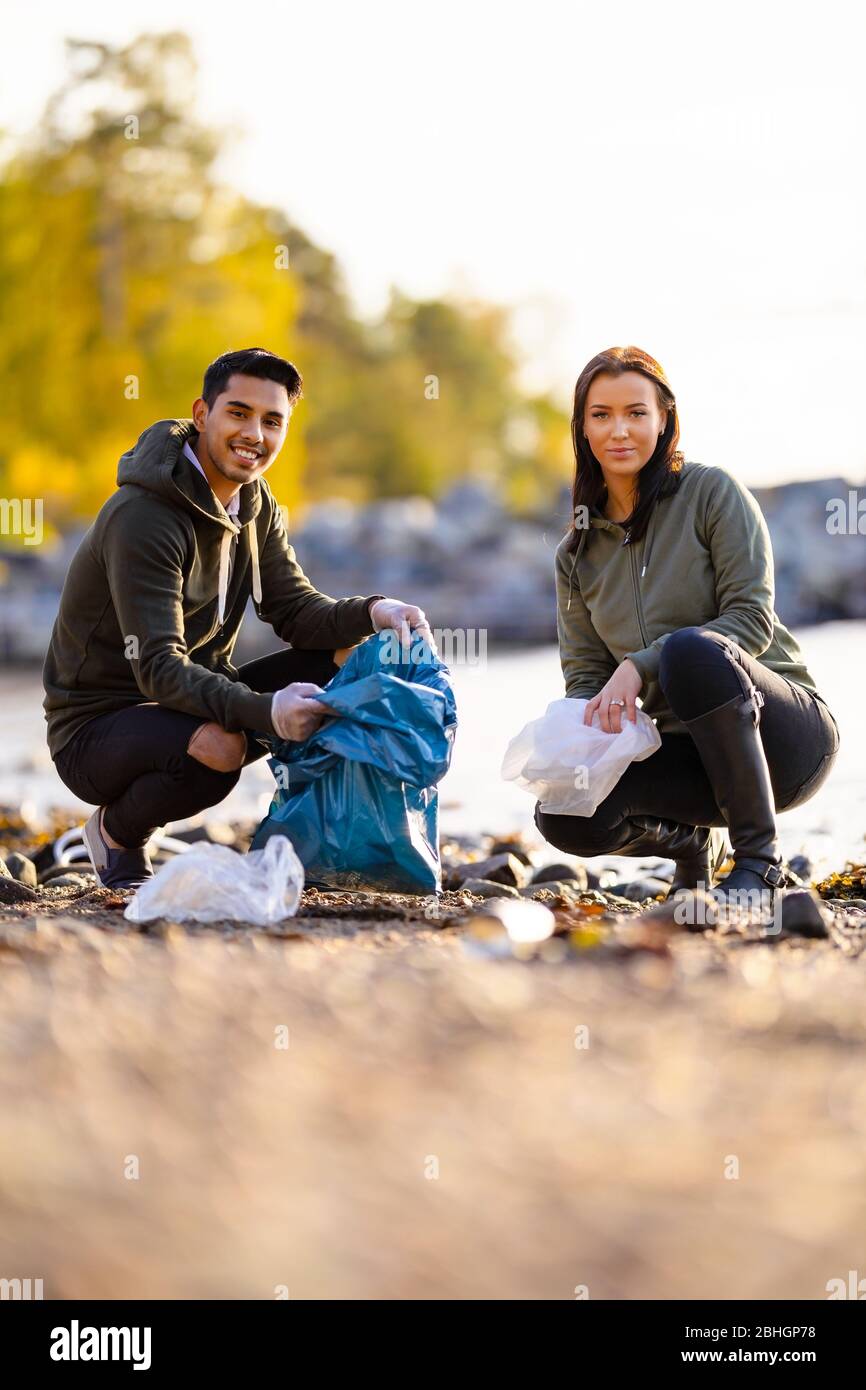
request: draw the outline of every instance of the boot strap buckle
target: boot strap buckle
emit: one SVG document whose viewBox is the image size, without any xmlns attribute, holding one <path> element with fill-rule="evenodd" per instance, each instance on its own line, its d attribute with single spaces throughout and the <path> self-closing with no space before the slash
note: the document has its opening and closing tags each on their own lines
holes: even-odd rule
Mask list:
<svg viewBox="0 0 866 1390">
<path fill-rule="evenodd" d="M 762 875 L 765 881 L 774 888 L 783 886 L 785 878 L 784 871 L 780 865 L 768 865 Z"/>
<path fill-rule="evenodd" d="M 759 711 L 763 707 L 765 702 L 763 693 L 754 686 L 750 697 L 746 701 L 746 707 L 751 710 L 756 726 L 759 722 Z"/>
<path fill-rule="evenodd" d="M 760 718 L 759 711 L 765 703 L 763 693 L 753 684 L 748 675 L 739 662 L 730 644 L 730 639 L 726 639 L 722 649 L 724 655 L 731 664 L 742 687 L 744 698 L 744 707 L 752 712 L 754 724 L 757 726 Z"/>
</svg>

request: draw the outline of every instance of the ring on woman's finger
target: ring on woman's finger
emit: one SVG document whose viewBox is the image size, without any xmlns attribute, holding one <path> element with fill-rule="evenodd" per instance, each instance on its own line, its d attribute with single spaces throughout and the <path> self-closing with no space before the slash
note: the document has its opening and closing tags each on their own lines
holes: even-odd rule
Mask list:
<svg viewBox="0 0 866 1390">
<path fill-rule="evenodd" d="M 609 704 L 617 706 L 625 707 L 626 702 L 621 699 L 611 699 Z"/>
</svg>

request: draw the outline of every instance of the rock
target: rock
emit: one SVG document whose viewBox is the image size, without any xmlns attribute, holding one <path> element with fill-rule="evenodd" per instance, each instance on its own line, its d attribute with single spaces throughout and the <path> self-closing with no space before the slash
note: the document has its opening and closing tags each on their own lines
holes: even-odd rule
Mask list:
<svg viewBox="0 0 866 1390">
<path fill-rule="evenodd" d="M 229 824 L 213 821 L 203 825 L 172 832 L 171 838 L 188 844 L 205 843 L 219 844 L 234 848 L 236 844 L 237 836 L 235 829 Z"/>
<path fill-rule="evenodd" d="M 40 846 L 31 856 L 41 882 L 41 876 L 43 871 L 55 865 L 56 861 L 54 855 L 54 842 L 48 842 Z"/>
<path fill-rule="evenodd" d="M 73 873 L 79 875 L 86 875 L 95 882 L 95 874 L 89 861 L 75 861 L 67 865 L 53 863 L 39 873 L 39 883 L 43 886 L 53 884 L 59 878 Z"/>
<path fill-rule="evenodd" d="M 813 865 L 811 860 L 804 854 L 794 856 L 787 861 L 787 867 L 800 879 L 807 883 L 811 880 Z"/>
<path fill-rule="evenodd" d="M 610 890 L 612 885 L 619 881 L 619 874 L 614 868 L 604 868 L 600 870 L 596 870 L 584 865 L 579 866 L 586 875 L 588 889 L 606 891 Z"/>
<path fill-rule="evenodd" d="M 647 876 L 651 878 L 659 879 L 669 884 L 673 881 L 676 866 L 672 863 L 666 863 L 660 862 L 648 867 Z"/>
<path fill-rule="evenodd" d="M 654 897 L 661 893 L 667 893 L 670 885 L 660 879 L 650 878 L 643 878 L 627 882 L 621 881 L 610 886 L 606 891 L 634 902 L 640 902 L 649 897 Z"/>
<path fill-rule="evenodd" d="M 12 876 L 7 868 L 4 860 L 0 857 L 0 878 L 11 878 Z"/>
<path fill-rule="evenodd" d="M 531 870 L 511 853 L 504 853 L 482 860 L 456 866 L 449 874 L 449 886 L 465 886 L 465 882 L 469 877 L 505 884 L 515 888 L 525 886 L 531 878 Z"/>
<path fill-rule="evenodd" d="M 593 877 L 598 881 L 589 885 L 603 891 L 613 891 L 613 885 L 619 882 L 619 874 L 614 868 L 602 868 L 596 875 L 594 872 Z"/>
<path fill-rule="evenodd" d="M 532 856 L 519 835 L 514 837 L 495 840 L 490 847 L 490 856 L 496 856 L 502 854 L 512 854 L 525 865 L 532 866 Z"/>
<path fill-rule="evenodd" d="M 588 872 L 584 866 L 580 865 L 576 867 L 561 863 L 554 863 L 540 868 L 534 874 L 531 882 L 535 885 L 551 882 L 573 881 L 577 888 L 581 891 L 590 887 Z"/>
<path fill-rule="evenodd" d="M 21 883 L 10 877 L 0 877 L 0 905 L 8 905 L 24 903 L 35 903 L 39 901 L 38 893 L 25 884 Z"/>
<path fill-rule="evenodd" d="M 499 897 L 519 899 L 518 889 L 510 885 L 479 878 L 468 878 L 463 881 L 461 885 L 462 890 L 484 898 L 495 898 Z"/>
<path fill-rule="evenodd" d="M 559 895 L 574 899 L 583 891 L 578 883 L 574 881 L 553 881 L 542 883 L 534 882 L 519 889 L 518 892 L 521 897 L 531 899 L 539 894 L 548 892 L 554 895 Z"/>
<path fill-rule="evenodd" d="M 782 928 L 789 933 L 814 938 L 828 936 L 828 925 L 832 920 L 832 913 L 825 907 L 816 893 L 810 889 L 782 890 L 780 919 Z"/>
<path fill-rule="evenodd" d="M 837 618 L 863 618 L 866 614 L 866 549 L 856 541 L 840 540 L 838 509 L 830 507 L 833 501 L 851 509 L 852 486 L 845 478 L 833 477 L 789 483 L 779 487 L 754 490 L 755 498 L 764 514 L 772 540 L 776 581 L 776 608 L 786 626 L 794 628 Z"/>
<path fill-rule="evenodd" d="M 500 542 L 507 527 L 501 493 L 489 479 L 479 477 L 466 479 L 452 485 L 439 499 L 436 525 L 451 522 L 463 537 L 470 541 L 485 538 Z"/>
<path fill-rule="evenodd" d="M 702 890 L 681 889 L 675 894 L 669 895 L 664 901 L 644 911 L 632 921 L 675 932 L 683 930 L 701 932 L 717 925 L 719 910 L 718 902 L 708 893 Z"/>
<path fill-rule="evenodd" d="M 582 903 L 588 905 L 597 905 L 606 908 L 610 907 L 610 902 L 609 895 L 602 891 L 589 889 L 580 894 Z"/>
<path fill-rule="evenodd" d="M 6 863 L 6 869 L 13 879 L 33 889 L 37 888 L 37 873 L 33 861 L 21 853 L 15 852 L 8 856 Z"/>
<path fill-rule="evenodd" d="M 441 842 L 441 849 L 443 854 L 449 852 L 458 858 L 458 852 L 467 853 L 480 852 L 485 846 L 485 838 L 477 833 L 467 834 L 454 832 Z"/>
<path fill-rule="evenodd" d="M 71 887 L 80 888 L 93 886 L 94 880 L 83 875 L 73 872 L 66 872 L 53 877 L 46 886 L 55 887 Z"/>
</svg>

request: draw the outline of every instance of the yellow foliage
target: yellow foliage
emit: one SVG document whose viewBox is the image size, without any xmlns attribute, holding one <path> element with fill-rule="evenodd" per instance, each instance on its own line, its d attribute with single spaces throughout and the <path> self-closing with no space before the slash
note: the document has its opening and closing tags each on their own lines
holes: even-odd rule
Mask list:
<svg viewBox="0 0 866 1390">
<path fill-rule="evenodd" d="M 77 44 L 91 58 L 51 101 L 39 130 L 7 164 L 0 192 L 0 386 L 5 427 L 0 445 L 0 485 L 45 498 L 46 519 L 61 527 L 90 518 L 114 488 L 118 458 L 152 422 L 190 415 L 208 362 L 227 350 L 259 345 L 295 361 L 305 379 L 305 397 L 296 409 L 286 444 L 269 480 L 280 502 L 293 509 L 304 501 L 342 494 L 355 500 L 409 493 L 434 495 L 484 461 L 514 505 L 529 508 L 571 473 L 565 417 L 548 401 L 526 402 L 517 387 L 503 311 L 483 305 L 412 301 L 396 293 L 380 324 L 369 326 L 353 318 L 333 258 L 307 240 L 279 210 L 260 206 L 215 183 L 211 168 L 220 140 L 194 118 L 194 52 L 183 34 L 142 35 L 129 45 Z M 509 422 L 528 409 L 534 415 L 536 444 L 528 450 L 509 438 Z M 140 130 L 130 140 L 128 111 L 141 111 Z M 117 93 L 113 112 L 106 104 L 108 89 Z M 76 114 L 74 127 L 65 111 L 68 98 Z"/>
</svg>

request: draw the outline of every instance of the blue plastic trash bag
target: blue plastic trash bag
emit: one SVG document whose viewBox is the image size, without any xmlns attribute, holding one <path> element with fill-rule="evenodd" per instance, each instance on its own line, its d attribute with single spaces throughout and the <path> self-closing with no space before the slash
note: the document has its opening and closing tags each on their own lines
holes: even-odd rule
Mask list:
<svg viewBox="0 0 866 1390">
<path fill-rule="evenodd" d="M 427 894 L 441 891 L 441 868 L 438 849 L 438 784 L 449 768 L 457 722 L 456 707 L 449 671 L 423 638 L 414 634 L 407 649 L 394 632 L 387 630 L 372 636 L 352 651 L 342 668 L 327 685 L 320 701 L 338 713 L 302 743 L 269 739 L 275 757 L 268 759 L 278 787 L 267 816 L 255 834 L 251 848 L 260 849 L 271 835 L 287 835 L 303 865 L 308 882 L 327 888 L 375 887 L 381 890 Z"/>
</svg>

